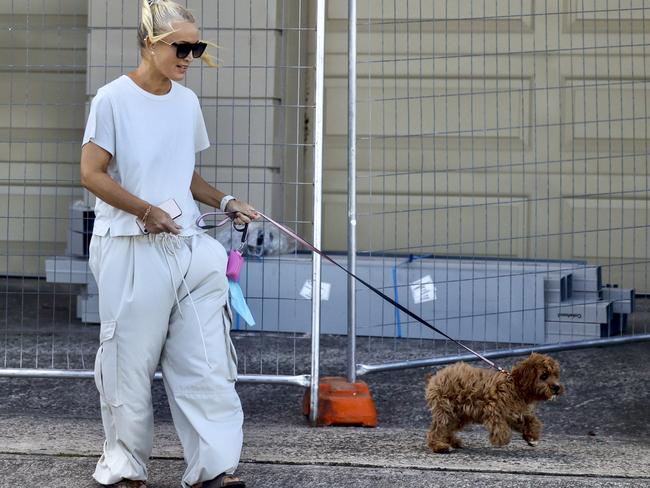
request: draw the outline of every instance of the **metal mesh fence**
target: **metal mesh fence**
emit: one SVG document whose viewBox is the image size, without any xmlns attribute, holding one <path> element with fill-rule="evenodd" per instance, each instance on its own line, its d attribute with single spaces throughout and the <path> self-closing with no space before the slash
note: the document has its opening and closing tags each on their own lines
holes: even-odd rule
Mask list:
<svg viewBox="0 0 650 488">
<path fill-rule="evenodd" d="M 483 351 L 647 336 L 649 181 L 647 158 L 647 9 L 643 0 L 524 2 L 421 0 L 357 1 L 357 239 L 358 273 L 441 329 Z M 0 312 L 0 368 L 90 371 L 97 342 L 96 292 L 85 262 L 93 198 L 81 190 L 78 179 L 79 147 L 89 102 L 99 87 L 137 66 L 137 2 L 125 0 L 14 0 L 0 5 L 0 114 L 0 230 L 5 237 L 0 256 L 3 290 Z M 209 182 L 246 200 L 311 239 L 313 192 L 318 175 L 311 163 L 315 150 L 315 3 L 296 0 L 187 0 L 199 21 L 202 37 L 219 44 L 217 70 L 194 63 L 185 83 L 199 95 L 212 144 L 197 160 L 197 168 Z M 312 261 L 265 223 L 251 233 L 247 270 L 241 282 L 258 324 L 250 330 L 238 319 L 234 331 L 242 375 L 298 375 L 309 370 Z M 327 3 L 328 53 L 325 105 L 324 249 L 345 250 L 344 122 L 345 26 L 347 2 L 334 0 Z M 358 361 L 365 363 L 454 355 L 459 351 L 360 287 L 357 294 Z M 324 266 L 323 323 L 326 334 L 346 334 L 344 281 Z M 327 368 L 339 368 L 343 337 L 332 337 L 323 359 Z M 217 236 L 229 247 L 233 237 L 226 233 Z"/>
<path fill-rule="evenodd" d="M 390 295 L 445 332 L 483 351 L 643 336 L 650 332 L 648 310 L 649 196 L 647 112 L 648 106 L 647 36 L 650 25 L 646 1 L 571 1 L 535 2 L 382 0 L 377 2 L 357 1 L 357 207 L 359 270 Z M 371 363 L 458 354 L 457 347 L 387 305 L 369 291 L 357 289 L 358 362 Z"/>
<path fill-rule="evenodd" d="M 45 274 L 45 257 L 65 252 L 67 203 L 83 196 L 78 181 L 79 138 L 84 119 L 86 57 L 86 9 L 82 2 L 12 2 L 3 2 L 0 11 L 2 43 L 0 89 L 2 121 L 0 141 L 0 160 L 2 187 L 0 227 L 3 237 L 1 266 L 3 279 L 1 363 L 3 367 L 75 367 L 88 368 L 92 362 L 80 353 L 89 337 L 81 326 L 79 340 L 70 341 L 74 318 L 72 314 L 75 285 L 71 283 L 49 284 L 34 278 Z"/>
<path fill-rule="evenodd" d="M 128 0 L 34 0 L 4 2 L 0 7 L 0 114 L 0 177 L 2 184 L 0 207 L 2 294 L 0 313 L 0 369 L 92 370 L 98 335 L 97 287 L 86 265 L 95 198 L 80 187 L 78 167 L 81 141 L 89 103 L 99 87 L 136 68 L 140 58 L 136 37 L 140 2 Z M 315 6 L 301 0 L 199 1 L 182 2 L 194 12 L 202 37 L 221 46 L 211 52 L 220 65 L 216 70 L 195 60 L 184 83 L 198 94 L 212 145 L 197 158 L 197 170 L 209 183 L 250 203 L 282 223 L 307 234 L 311 226 L 313 171 L 313 110 Z M 267 224 L 252 225 L 247 243 L 248 261 L 241 283 L 257 322 L 251 329 L 237 316 L 232 334 L 239 353 L 239 372 L 243 375 L 295 376 L 310 372 L 310 293 L 299 294 L 309 277 L 310 256 L 298 254 L 295 246 Z M 227 248 L 238 243 L 228 230 L 217 235 Z M 281 317 L 296 317 L 289 323 Z"/>
</svg>

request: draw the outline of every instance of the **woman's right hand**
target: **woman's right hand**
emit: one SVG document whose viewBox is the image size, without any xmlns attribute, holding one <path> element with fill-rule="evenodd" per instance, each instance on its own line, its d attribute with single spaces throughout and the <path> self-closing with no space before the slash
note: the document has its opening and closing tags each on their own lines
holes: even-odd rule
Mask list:
<svg viewBox="0 0 650 488">
<path fill-rule="evenodd" d="M 175 222 L 167 212 L 158 207 L 152 206 L 146 220 L 145 227 L 150 234 L 157 234 L 167 232 L 174 234 L 179 234 L 182 229 L 182 227 Z"/>
</svg>

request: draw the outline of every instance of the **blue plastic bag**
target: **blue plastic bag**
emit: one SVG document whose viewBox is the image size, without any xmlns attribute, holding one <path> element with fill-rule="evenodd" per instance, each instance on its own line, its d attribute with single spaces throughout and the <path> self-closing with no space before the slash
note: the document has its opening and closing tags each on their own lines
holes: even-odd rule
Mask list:
<svg viewBox="0 0 650 488">
<path fill-rule="evenodd" d="M 240 317 L 250 326 L 254 326 L 255 324 L 252 314 L 246 302 L 241 288 L 238 282 L 228 279 L 230 287 L 229 291 L 230 295 L 230 302 L 231 306 Z"/>
</svg>

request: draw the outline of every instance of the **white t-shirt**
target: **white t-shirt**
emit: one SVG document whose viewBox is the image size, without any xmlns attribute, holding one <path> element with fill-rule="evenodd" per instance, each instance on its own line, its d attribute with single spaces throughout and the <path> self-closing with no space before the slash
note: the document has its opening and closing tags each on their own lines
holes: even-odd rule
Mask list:
<svg viewBox="0 0 650 488">
<path fill-rule="evenodd" d="M 154 205 L 158 205 L 171 198 L 175 199 L 182 211 L 182 215 L 175 220 L 183 228 L 182 235 L 190 235 L 201 231 L 193 224 L 200 213 L 190 190 L 195 164 L 195 155 L 210 145 L 198 98 L 192 90 L 172 81 L 171 91 L 163 95 L 155 95 L 142 89 L 128 76 L 124 75 L 99 89 L 92 102 L 83 140 L 84 145 L 90 141 L 103 148 L 113 156 L 108 167 L 108 174 L 130 193 Z M 142 235 L 133 215 L 118 209 L 97 198 L 93 234 L 103 236 L 110 231 L 110 236 Z"/>
</svg>

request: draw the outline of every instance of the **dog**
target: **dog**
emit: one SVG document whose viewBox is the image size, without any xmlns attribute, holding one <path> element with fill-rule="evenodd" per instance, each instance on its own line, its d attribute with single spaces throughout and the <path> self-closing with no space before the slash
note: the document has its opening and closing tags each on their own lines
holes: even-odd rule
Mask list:
<svg viewBox="0 0 650 488">
<path fill-rule="evenodd" d="M 528 445 L 535 446 L 540 439 L 542 424 L 535 414 L 536 403 L 540 401 L 553 400 L 564 393 L 564 386 L 559 382 L 560 368 L 558 361 L 546 355 L 534 353 L 514 366 L 510 374 L 471 366 L 462 362 L 451 365 L 430 376 L 426 388 L 426 400 L 432 414 L 432 422 L 427 437 L 428 445 L 434 453 L 447 453 L 453 448 L 462 448 L 462 441 L 455 435 L 466 425 L 474 423 L 484 425 L 489 431 L 490 443 L 495 446 L 505 446 L 511 441 L 512 429 L 521 432 Z"/>
</svg>

